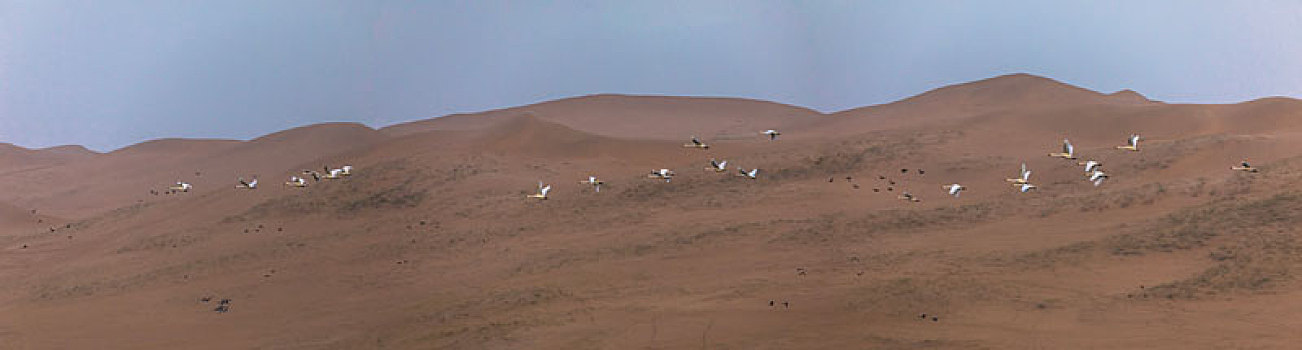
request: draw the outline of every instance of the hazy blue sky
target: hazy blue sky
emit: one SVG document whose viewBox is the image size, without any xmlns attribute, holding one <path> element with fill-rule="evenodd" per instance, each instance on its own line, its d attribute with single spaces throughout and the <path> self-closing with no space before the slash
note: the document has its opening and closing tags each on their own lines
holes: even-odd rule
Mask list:
<svg viewBox="0 0 1302 350">
<path fill-rule="evenodd" d="M 375 127 L 460 112 L 473 112 L 578 95 L 607 93 L 732 96 L 770 100 L 830 111 L 893 101 L 939 86 L 1014 72 L 1030 72 L 1107 93 L 1128 87 L 1156 99 L 1174 102 L 1233 102 L 1275 95 L 1302 97 L 1302 1 L 578 1 L 177 1 L 100 1 L 0 0 L 0 141 L 36 148 L 77 142 L 104 151 L 159 137 L 212 137 L 245 139 L 291 127 L 323 121 L 359 121 Z"/>
</svg>

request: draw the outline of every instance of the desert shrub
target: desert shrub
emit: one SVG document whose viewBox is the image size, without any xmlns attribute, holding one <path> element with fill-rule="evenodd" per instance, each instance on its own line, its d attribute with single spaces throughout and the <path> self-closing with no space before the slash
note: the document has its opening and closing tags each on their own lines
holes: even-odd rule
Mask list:
<svg viewBox="0 0 1302 350">
<path fill-rule="evenodd" d="M 1291 279 L 1302 260 L 1302 245 L 1298 244 L 1293 228 L 1302 221 L 1302 216 L 1295 215 L 1302 206 L 1302 196 L 1297 193 L 1283 193 L 1263 199 L 1244 202 L 1221 202 L 1184 210 L 1168 215 L 1143 231 L 1114 237 L 1107 242 L 1114 254 L 1128 255 L 1192 249 L 1209 245 L 1214 239 L 1227 242 L 1209 251 L 1207 257 L 1217 263 L 1197 275 L 1154 287 L 1143 292 L 1145 296 L 1173 299 L 1180 298 L 1189 299 L 1212 294 L 1236 291 L 1258 291 L 1267 290 Z"/>
<path fill-rule="evenodd" d="M 411 181 L 395 186 L 381 189 L 370 193 L 366 197 L 348 201 L 338 206 L 338 212 L 352 214 L 369 209 L 404 208 L 410 208 L 418 206 L 427 198 L 427 191 L 422 189 L 415 189 Z"/>
</svg>

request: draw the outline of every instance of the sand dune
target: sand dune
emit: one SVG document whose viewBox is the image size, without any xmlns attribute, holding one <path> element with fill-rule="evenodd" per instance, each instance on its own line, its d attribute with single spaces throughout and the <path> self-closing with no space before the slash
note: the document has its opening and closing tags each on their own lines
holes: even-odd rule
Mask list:
<svg viewBox="0 0 1302 350">
<path fill-rule="evenodd" d="M 339 348 L 574 349 L 787 348 L 1286 348 L 1299 342 L 1298 253 L 1296 211 L 1302 100 L 1270 98 L 1229 105 L 1164 104 L 1129 90 L 1106 94 L 1020 73 L 947 87 L 894 103 L 827 114 L 781 104 L 741 99 L 594 95 L 481 113 L 430 119 L 375 130 L 358 124 L 336 123 L 299 127 L 249 141 L 158 139 L 100 155 L 70 147 L 53 150 L 0 149 L 0 234 L 0 348 L 96 348 Z M 1077 162 L 1048 157 L 1063 137 L 1071 138 L 1082 158 L 1100 160 L 1111 177 L 1102 187 L 1089 184 Z M 354 165 L 355 175 L 292 188 L 279 185 L 290 174 L 345 164 Z M 1005 182 L 1024 161 L 1033 171 L 1034 192 L 1020 194 Z M 149 194 L 179 179 L 196 185 L 190 194 Z M 1115 149 L 1132 131 L 1144 135 L 1139 153 Z M 257 175 L 264 183 L 258 190 L 235 190 L 235 178 Z M 554 186 L 549 200 L 526 198 L 540 179 Z M 645 177 L 648 170 L 671 167 L 679 174 L 669 183 Z M 1246 156 L 1262 170 L 1254 175 L 1228 169 Z M 709 150 L 680 147 L 691 134 L 707 139 Z M 730 160 L 725 174 L 705 170 L 710 158 Z M 948 196 L 940 186 L 955 183 L 969 187 L 958 199 Z M 600 193 L 579 182 L 590 174 L 607 182 Z M 761 169 L 756 181 L 734 176 L 739 167 Z M 777 142 L 757 134 L 768 127 L 785 131 Z M 899 200 L 906 190 L 922 202 Z"/>
<path fill-rule="evenodd" d="M 496 121 L 494 117 L 527 114 L 581 131 L 612 137 L 638 139 L 661 139 L 682 140 L 687 134 L 711 138 L 735 138 L 757 136 L 760 131 L 800 124 L 820 116 L 818 112 L 809 109 L 770 102 L 735 98 L 607 95 L 591 95 L 468 115 L 457 115 L 393 126 L 381 130 L 392 135 L 403 135 L 425 130 L 461 130 L 481 128 Z"/>
<path fill-rule="evenodd" d="M 176 180 L 195 184 L 197 194 L 232 188 L 237 178 L 259 176 L 271 184 L 278 184 L 291 174 L 307 169 L 320 171 L 323 164 L 314 160 L 372 144 L 383 138 L 377 131 L 355 123 L 315 125 L 276 133 L 245 142 L 229 140 L 196 140 L 168 139 L 145 142 L 104 154 L 65 163 L 58 167 L 38 169 L 12 175 L 15 180 L 3 184 L 6 198 L 10 202 L 49 210 L 64 216 L 83 216 L 115 208 L 131 202 L 157 199 L 150 191 L 163 191 Z"/>
<path fill-rule="evenodd" d="M 63 146 L 34 150 L 28 149 L 5 143 L 0 143 L 0 174 L 14 173 L 47 167 L 85 159 L 96 154 L 80 146 Z"/>
</svg>

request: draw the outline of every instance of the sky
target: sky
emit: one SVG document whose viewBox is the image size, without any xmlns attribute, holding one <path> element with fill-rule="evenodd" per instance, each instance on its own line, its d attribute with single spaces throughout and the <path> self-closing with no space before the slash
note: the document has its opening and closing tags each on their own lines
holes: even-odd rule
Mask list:
<svg viewBox="0 0 1302 350">
<path fill-rule="evenodd" d="M 106 151 L 151 139 L 171 137 L 248 139 L 287 128 L 328 121 L 354 121 L 375 127 L 457 113 L 482 111 L 596 93 L 742 97 L 786 103 L 828 112 L 894 101 L 945 85 L 1019 72 L 1033 73 L 1101 92 L 1131 89 L 1165 102 L 1230 103 L 1271 96 L 1302 96 L 1302 1 L 674 1 L 508 1 L 152 0 L 120 1 L 0 0 L 0 141 L 35 148 L 74 143 Z"/>
</svg>

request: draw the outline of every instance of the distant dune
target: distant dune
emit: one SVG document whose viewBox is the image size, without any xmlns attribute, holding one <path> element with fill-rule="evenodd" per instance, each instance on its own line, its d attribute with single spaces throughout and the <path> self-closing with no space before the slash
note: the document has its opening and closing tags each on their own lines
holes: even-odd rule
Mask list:
<svg viewBox="0 0 1302 350">
<path fill-rule="evenodd" d="M 84 159 L 96 154 L 81 146 L 61 146 L 43 149 L 33 150 L 6 143 L 0 143 L 0 173 L 18 171 L 65 163 Z"/>
<path fill-rule="evenodd" d="M 1302 100 L 1270 98 L 1225 105 L 1171 104 L 1150 100 L 1134 90 L 1100 93 L 1034 75 L 1014 74 L 935 89 L 900 101 L 826 114 L 800 107 L 746 99 L 655 96 L 592 95 L 479 113 L 454 115 L 374 129 L 355 123 L 318 124 L 277 132 L 248 141 L 173 139 L 147 141 L 102 154 L 74 145 L 35 150 L 0 143 L 0 348 L 27 349 L 664 349 L 709 348 L 758 349 L 1289 348 L 1302 341 L 1302 295 L 1298 175 L 1302 169 Z M 1100 187 L 1085 180 L 1083 160 L 1099 160 L 1109 177 Z M 1008 185 L 1024 162 L 1037 189 L 1023 194 Z M 1075 145 L 1078 160 L 1049 158 L 1066 137 Z M 353 165 L 351 176 L 313 181 L 310 175 Z M 1142 136 L 1138 153 L 1117 149 L 1132 132 Z M 528 198 L 541 180 L 552 187 L 547 200 Z M 648 178 L 649 170 L 674 169 L 673 181 Z M 166 187 L 180 180 L 194 185 L 190 192 L 172 194 Z M 955 182 L 968 188 L 955 199 L 941 187 Z M 309 178 L 306 188 L 284 186 L 291 175 Z M 682 147 L 693 135 L 711 145 L 708 149 Z M 257 177 L 258 189 L 237 189 L 237 180 Z M 710 159 L 729 161 L 725 172 L 708 170 Z M 1230 170 L 1246 158 L 1259 172 Z M 582 181 L 590 175 L 604 181 L 600 192 Z M 738 170 L 759 168 L 756 180 L 737 176 Z M 768 128 L 783 132 L 775 141 L 759 133 Z M 921 201 L 900 200 L 906 191 Z"/>
<path fill-rule="evenodd" d="M 753 130 L 758 126 L 774 128 L 801 124 L 822 115 L 810 109 L 757 100 L 726 98 L 610 95 L 591 95 L 474 114 L 457 115 L 397 125 L 381 130 L 392 135 L 405 135 L 428 130 L 461 130 L 481 128 L 495 122 L 494 117 L 527 114 L 577 130 L 605 136 L 638 139 L 681 139 L 684 134 L 698 134 L 703 137 L 733 137 L 758 133 L 765 129 Z"/>
</svg>

